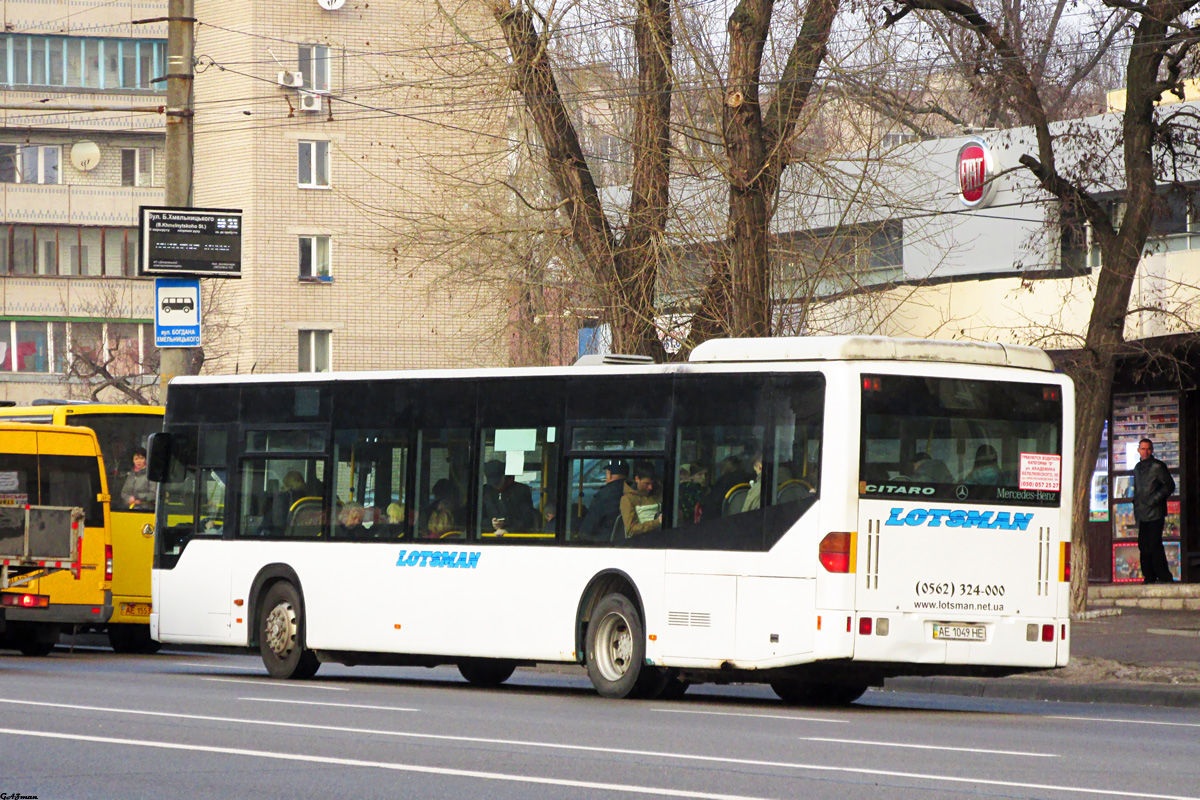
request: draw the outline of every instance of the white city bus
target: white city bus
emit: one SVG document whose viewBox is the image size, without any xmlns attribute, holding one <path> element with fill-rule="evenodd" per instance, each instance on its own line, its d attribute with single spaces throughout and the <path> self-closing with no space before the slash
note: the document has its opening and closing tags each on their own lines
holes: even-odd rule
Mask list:
<svg viewBox="0 0 1200 800">
<path fill-rule="evenodd" d="M 686 364 L 181 378 L 170 383 L 164 432 L 151 443 L 151 471 L 159 483 L 151 635 L 164 642 L 257 647 L 273 677 L 310 678 L 321 664 L 455 665 L 472 684 L 498 685 L 520 664 L 583 663 L 599 693 L 615 697 L 677 694 L 694 682 L 767 682 L 789 702 L 848 702 L 889 676 L 909 674 L 1006 674 L 1067 663 L 1071 463 L 1063 444 L 1073 441 L 1073 386 L 1040 350 L 1009 346 L 859 337 L 711 341 L 698 347 Z"/>
</svg>

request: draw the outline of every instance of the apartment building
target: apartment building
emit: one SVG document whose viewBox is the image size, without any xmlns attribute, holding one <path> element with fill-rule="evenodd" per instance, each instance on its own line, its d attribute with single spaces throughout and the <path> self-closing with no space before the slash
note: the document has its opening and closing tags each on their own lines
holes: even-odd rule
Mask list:
<svg viewBox="0 0 1200 800">
<path fill-rule="evenodd" d="M 508 106 L 494 73 L 483 72 L 481 52 L 502 46 L 486 8 L 471 3 L 456 7 L 382 0 L 368 4 L 332 0 L 246 1 L 198 0 L 194 206 L 243 209 L 243 278 L 207 282 L 206 371 L 231 373 L 505 365 L 511 360 L 503 332 L 509 315 L 504 290 L 473 268 L 469 232 L 504 177 Z"/>
<path fill-rule="evenodd" d="M 2 0 L 3 27 L 0 40 L 0 400 L 23 402 L 42 397 L 85 397 L 109 377 L 139 388 L 156 369 L 157 355 L 153 345 L 151 284 L 135 278 L 138 207 L 162 203 L 162 115 L 148 111 L 163 103 L 165 84 L 155 80 L 165 73 L 166 31 L 164 23 L 134 24 L 140 19 L 166 16 L 166 0 L 144 0 L 89 4 L 35 0 Z"/>
</svg>

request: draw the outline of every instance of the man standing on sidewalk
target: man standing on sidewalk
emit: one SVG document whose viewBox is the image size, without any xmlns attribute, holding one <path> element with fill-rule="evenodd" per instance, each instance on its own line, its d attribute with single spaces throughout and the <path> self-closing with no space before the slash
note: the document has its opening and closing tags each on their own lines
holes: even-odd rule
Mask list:
<svg viewBox="0 0 1200 800">
<path fill-rule="evenodd" d="M 1167 508 L 1167 499 L 1175 493 L 1176 486 L 1165 463 L 1153 457 L 1153 443 L 1148 439 L 1141 439 L 1138 448 L 1140 461 L 1134 468 L 1134 515 L 1138 525 L 1138 542 L 1143 579 L 1146 584 L 1173 582 L 1167 562 L 1162 537 Z"/>
</svg>

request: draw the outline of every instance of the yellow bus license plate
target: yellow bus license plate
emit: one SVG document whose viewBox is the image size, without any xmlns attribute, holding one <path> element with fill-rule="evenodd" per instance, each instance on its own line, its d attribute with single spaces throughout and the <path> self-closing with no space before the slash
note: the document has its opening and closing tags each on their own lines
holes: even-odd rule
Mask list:
<svg viewBox="0 0 1200 800">
<path fill-rule="evenodd" d="M 982 641 L 986 641 L 986 628 L 981 625 L 955 625 L 940 623 L 933 623 L 933 638 L 939 640 Z"/>
<path fill-rule="evenodd" d="M 149 616 L 151 612 L 151 604 L 145 603 L 122 603 L 121 606 L 122 613 L 134 616 Z"/>
</svg>

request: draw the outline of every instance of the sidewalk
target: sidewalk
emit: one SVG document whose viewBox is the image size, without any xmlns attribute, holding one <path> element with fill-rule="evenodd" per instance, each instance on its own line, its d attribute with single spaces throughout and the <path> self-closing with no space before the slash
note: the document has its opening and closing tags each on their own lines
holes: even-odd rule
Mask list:
<svg viewBox="0 0 1200 800">
<path fill-rule="evenodd" d="M 1200 708 L 1200 611 L 1165 610 L 1141 607 L 1134 603 L 1120 608 L 1120 614 L 1073 621 L 1071 628 L 1071 662 L 1066 668 L 997 679 L 955 678 L 901 678 L 888 680 L 884 689 L 894 691 L 940 693 L 994 698 L 1128 704 Z M 1162 600 L 1162 591 L 1171 587 L 1144 587 L 1156 593 L 1154 600 Z M 1180 586 L 1181 593 L 1191 593 L 1197 586 Z M 1138 600 L 1131 594 L 1122 599 Z"/>
</svg>

